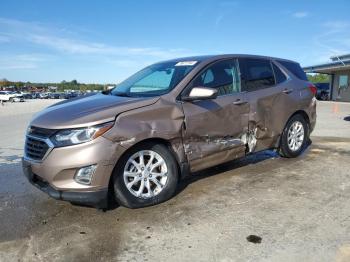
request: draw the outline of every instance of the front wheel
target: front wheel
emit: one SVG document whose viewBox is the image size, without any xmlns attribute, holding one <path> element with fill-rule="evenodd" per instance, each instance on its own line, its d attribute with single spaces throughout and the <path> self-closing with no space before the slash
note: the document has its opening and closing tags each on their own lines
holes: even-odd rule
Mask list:
<svg viewBox="0 0 350 262">
<path fill-rule="evenodd" d="M 289 158 L 296 157 L 300 155 L 303 151 L 306 146 L 309 139 L 309 126 L 304 117 L 300 115 L 294 115 L 287 123 L 282 134 L 280 144 L 279 152 L 281 156 Z"/>
<path fill-rule="evenodd" d="M 124 155 L 120 160 L 114 172 L 113 181 L 116 201 L 121 205 L 131 208 L 139 208 L 154 205 L 165 201 L 172 197 L 176 190 L 178 179 L 178 170 L 176 161 L 173 155 L 165 145 L 150 143 L 144 143 L 133 148 Z"/>
</svg>

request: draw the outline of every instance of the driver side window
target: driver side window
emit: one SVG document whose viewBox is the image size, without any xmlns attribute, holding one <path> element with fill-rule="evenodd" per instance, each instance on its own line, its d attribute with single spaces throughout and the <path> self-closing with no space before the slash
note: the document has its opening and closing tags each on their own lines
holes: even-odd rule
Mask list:
<svg viewBox="0 0 350 262">
<path fill-rule="evenodd" d="M 207 87 L 214 88 L 218 89 L 218 94 L 219 96 L 223 95 L 227 95 L 240 92 L 241 88 L 238 66 L 237 60 L 225 60 L 223 61 L 219 61 L 205 69 L 200 75 L 196 77 L 192 83 L 192 87 Z"/>
</svg>

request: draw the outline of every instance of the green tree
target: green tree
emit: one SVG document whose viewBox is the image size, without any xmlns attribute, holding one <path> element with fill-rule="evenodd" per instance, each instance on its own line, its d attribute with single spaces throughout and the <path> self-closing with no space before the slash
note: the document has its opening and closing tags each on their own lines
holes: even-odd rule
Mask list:
<svg viewBox="0 0 350 262">
<path fill-rule="evenodd" d="M 329 83 L 330 79 L 329 75 L 325 74 L 307 74 L 307 77 L 310 82 L 315 83 Z"/>
</svg>

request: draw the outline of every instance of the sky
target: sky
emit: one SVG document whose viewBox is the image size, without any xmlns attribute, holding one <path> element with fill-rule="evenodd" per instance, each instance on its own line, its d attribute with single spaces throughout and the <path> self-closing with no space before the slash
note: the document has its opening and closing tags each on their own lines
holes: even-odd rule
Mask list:
<svg viewBox="0 0 350 262">
<path fill-rule="evenodd" d="M 295 60 L 305 66 L 329 61 L 329 56 L 350 53 L 350 0 L 317 1 L 287 0 L 283 1 L 223 0 L 178 0 L 174 1 L 154 0 L 121 0 L 117 1 L 63 0 L 58 1 L 36 0 L 27 1 L 11 0 L 0 0 L 0 79 L 5 78 L 11 81 L 52 82 L 70 81 L 75 79 L 79 82 L 92 83 L 118 83 L 133 73 L 150 64 L 167 59 L 197 55 L 222 54 L 226 53 L 267 55 Z"/>
</svg>

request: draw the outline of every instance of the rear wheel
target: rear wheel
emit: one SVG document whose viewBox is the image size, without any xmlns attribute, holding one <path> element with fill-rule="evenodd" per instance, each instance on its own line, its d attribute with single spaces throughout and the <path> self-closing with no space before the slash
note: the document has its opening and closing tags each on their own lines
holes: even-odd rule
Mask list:
<svg viewBox="0 0 350 262">
<path fill-rule="evenodd" d="M 177 186 L 178 178 L 178 170 L 176 161 L 174 157 L 167 147 L 161 144 L 148 143 L 144 143 L 132 149 L 123 156 L 115 170 L 113 179 L 114 185 L 114 189 L 116 200 L 120 205 L 132 208 L 139 208 L 157 204 L 166 201 L 174 195 Z"/>
<path fill-rule="evenodd" d="M 309 139 L 309 126 L 307 122 L 303 116 L 298 114 L 293 116 L 287 123 L 282 134 L 281 138 L 279 151 L 281 156 L 289 158 L 296 157 L 302 153 L 306 146 Z"/>
<path fill-rule="evenodd" d="M 14 102 L 14 98 L 10 97 L 12 98 L 9 98 L 9 102 L 13 103 Z"/>
</svg>

